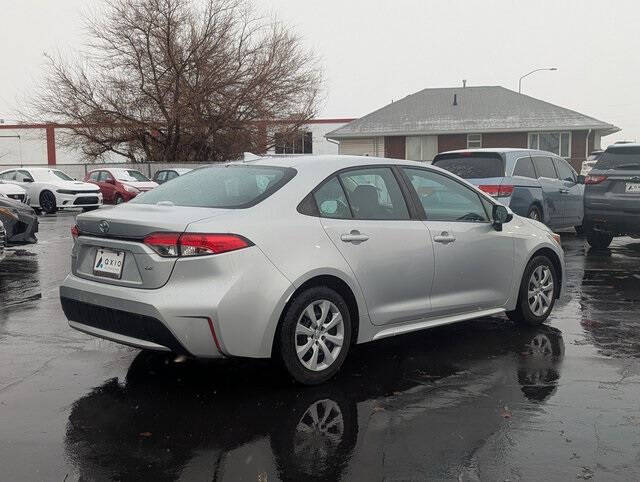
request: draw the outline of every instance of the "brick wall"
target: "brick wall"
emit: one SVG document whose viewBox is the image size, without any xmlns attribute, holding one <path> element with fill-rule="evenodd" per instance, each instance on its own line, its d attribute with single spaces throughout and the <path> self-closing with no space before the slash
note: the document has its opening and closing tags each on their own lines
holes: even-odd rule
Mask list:
<svg viewBox="0 0 640 482">
<path fill-rule="evenodd" d="M 467 138 L 466 134 L 451 134 L 447 135 L 438 135 L 438 152 L 451 151 L 449 150 L 466 149 L 467 147 Z"/>
</svg>

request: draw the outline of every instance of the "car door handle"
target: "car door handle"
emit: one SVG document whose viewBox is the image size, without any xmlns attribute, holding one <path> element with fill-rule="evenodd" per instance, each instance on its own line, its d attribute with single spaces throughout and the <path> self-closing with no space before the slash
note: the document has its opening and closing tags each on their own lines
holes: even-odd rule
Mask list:
<svg viewBox="0 0 640 482">
<path fill-rule="evenodd" d="M 434 236 L 433 238 L 434 242 L 440 243 L 445 245 L 451 243 L 455 242 L 456 238 L 448 233 L 448 232 L 444 231 L 439 235 Z"/>
<path fill-rule="evenodd" d="M 356 230 L 352 230 L 350 233 L 346 234 L 342 234 L 340 238 L 344 242 L 350 242 L 355 243 L 367 241 L 370 237 L 367 235 L 363 234 Z"/>
</svg>

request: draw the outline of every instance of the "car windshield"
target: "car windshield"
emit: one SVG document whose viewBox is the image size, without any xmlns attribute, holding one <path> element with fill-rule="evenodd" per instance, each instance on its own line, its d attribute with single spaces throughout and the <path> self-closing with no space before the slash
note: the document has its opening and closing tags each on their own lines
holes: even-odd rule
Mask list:
<svg viewBox="0 0 640 482">
<path fill-rule="evenodd" d="M 598 160 L 594 167 L 596 170 L 619 169 L 640 169 L 640 146 L 621 146 L 619 147 L 611 147 L 606 150 Z"/>
<path fill-rule="evenodd" d="M 433 164 L 457 175 L 462 178 L 467 179 L 502 177 L 505 175 L 505 164 L 503 159 L 500 154 L 468 152 L 469 153 L 456 153 L 446 154 L 438 156 L 434 159 Z"/>
<path fill-rule="evenodd" d="M 245 208 L 256 204 L 274 193 L 294 176 L 296 171 L 290 168 L 263 166 L 225 165 L 205 168 L 190 172 L 137 197 L 129 202 L 144 204 L 155 204 L 161 202 L 169 202 L 177 206 L 205 207 L 216 208 Z"/>
<path fill-rule="evenodd" d="M 148 182 L 151 180 L 144 175 L 140 171 L 132 169 L 118 169 L 113 171 L 116 178 L 121 181 L 130 182 Z"/>
<path fill-rule="evenodd" d="M 73 181 L 74 179 L 64 173 L 64 172 L 56 170 L 52 170 L 51 173 L 55 176 L 63 180 L 68 181 Z"/>
</svg>

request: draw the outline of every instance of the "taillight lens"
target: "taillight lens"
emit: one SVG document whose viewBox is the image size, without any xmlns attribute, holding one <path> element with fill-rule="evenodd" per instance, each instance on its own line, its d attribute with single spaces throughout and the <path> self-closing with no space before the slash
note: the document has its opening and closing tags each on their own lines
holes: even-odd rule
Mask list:
<svg viewBox="0 0 640 482">
<path fill-rule="evenodd" d="M 607 176 L 603 175 L 586 175 L 584 183 L 587 184 L 598 184 L 602 182 L 607 179 Z"/>
<path fill-rule="evenodd" d="M 245 238 L 241 236 L 233 234 L 177 233 L 153 233 L 144 238 L 144 242 L 160 255 L 164 257 L 184 257 L 217 254 L 228 252 L 248 247 L 253 244 Z"/>
<path fill-rule="evenodd" d="M 480 185 L 479 188 L 486 193 L 494 197 L 508 197 L 512 195 L 514 190 L 514 185 Z"/>
<path fill-rule="evenodd" d="M 77 239 L 80 234 L 80 232 L 79 228 L 76 223 L 71 229 L 71 234 L 74 240 Z"/>
</svg>

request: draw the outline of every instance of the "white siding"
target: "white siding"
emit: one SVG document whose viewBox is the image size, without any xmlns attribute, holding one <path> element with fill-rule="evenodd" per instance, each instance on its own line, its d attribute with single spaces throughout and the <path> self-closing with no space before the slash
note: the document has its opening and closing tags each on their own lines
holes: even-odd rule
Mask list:
<svg viewBox="0 0 640 482">
<path fill-rule="evenodd" d="M 380 143 L 377 138 L 362 138 L 344 139 L 340 140 L 340 146 L 339 153 L 343 155 L 378 156 L 379 148 Z M 382 146 L 382 151 L 384 151 L 384 146 Z"/>
</svg>

